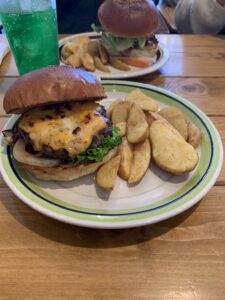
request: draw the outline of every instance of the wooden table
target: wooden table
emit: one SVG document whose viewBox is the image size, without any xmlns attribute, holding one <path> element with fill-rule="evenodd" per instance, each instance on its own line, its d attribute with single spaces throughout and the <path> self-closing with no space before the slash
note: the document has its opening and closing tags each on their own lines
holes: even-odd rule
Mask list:
<svg viewBox="0 0 225 300">
<path fill-rule="evenodd" d="M 125 230 L 92 230 L 64 224 L 48 218 L 29 208 L 14 196 L 0 178 L 0 299 L 119 299 L 191 299 L 218 300 L 225 299 L 225 171 L 224 167 L 215 185 L 199 204 L 178 216 L 166 221 L 150 226 Z M 218 129 L 224 142 L 225 138 L 225 38 L 221 36 L 199 36 L 161 35 L 158 39 L 167 46 L 171 53 L 170 61 L 159 72 L 134 80 L 153 84 L 170 90 L 186 98 L 195 104 L 210 117 Z M 14 81 L 18 75 L 12 57 L 8 54 L 0 68 L 0 122 L 1 128 L 7 119 L 2 108 L 2 101 L 5 91 Z"/>
</svg>

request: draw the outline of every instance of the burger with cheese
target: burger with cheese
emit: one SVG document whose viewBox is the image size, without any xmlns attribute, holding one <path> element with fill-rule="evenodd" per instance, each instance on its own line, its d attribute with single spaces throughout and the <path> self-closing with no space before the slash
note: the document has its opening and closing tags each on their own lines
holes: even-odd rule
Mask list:
<svg viewBox="0 0 225 300">
<path fill-rule="evenodd" d="M 121 141 L 117 128 L 112 126 L 111 120 L 107 117 L 105 108 L 97 102 L 106 97 L 104 91 L 103 87 L 96 77 L 84 71 L 64 66 L 57 66 L 55 67 L 49 67 L 31 72 L 19 78 L 7 91 L 4 98 L 4 108 L 7 113 L 21 114 L 11 130 L 7 130 L 3 131 L 6 143 L 12 146 L 12 154 L 15 160 L 19 162 L 23 167 L 39 179 L 46 180 L 67 181 L 72 180 L 91 173 L 97 170 L 97 168 L 115 155 L 117 147 Z"/>
<path fill-rule="evenodd" d="M 148 62 L 148 58 L 156 54 L 158 50 L 158 42 L 154 34 L 158 25 L 158 13 L 152 0 L 105 0 L 98 9 L 98 18 L 102 26 L 101 30 L 102 32 L 101 43 L 111 56 L 115 56 L 121 59 L 128 64 L 134 62 L 136 60 Z M 141 67 L 141 64 L 137 65 Z"/>
</svg>

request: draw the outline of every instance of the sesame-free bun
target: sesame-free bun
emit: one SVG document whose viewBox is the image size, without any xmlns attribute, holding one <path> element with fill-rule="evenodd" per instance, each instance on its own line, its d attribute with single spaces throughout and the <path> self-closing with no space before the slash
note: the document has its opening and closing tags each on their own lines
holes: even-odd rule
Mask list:
<svg viewBox="0 0 225 300">
<path fill-rule="evenodd" d="M 15 81 L 6 92 L 3 102 L 3 105 L 6 113 L 20 113 L 33 107 L 55 103 L 74 101 L 91 100 L 93 101 L 103 99 L 105 96 L 104 89 L 99 80 L 91 74 L 85 71 L 66 66 L 52 66 L 30 72 L 24 75 Z"/>
<path fill-rule="evenodd" d="M 121 37 L 130 38 L 146 37 L 154 33 L 158 25 L 158 13 L 156 8 L 152 1 L 153 0 L 105 0 L 99 8 L 98 13 L 98 17 L 101 24 L 104 29 L 108 32 L 115 36 Z"/>
</svg>

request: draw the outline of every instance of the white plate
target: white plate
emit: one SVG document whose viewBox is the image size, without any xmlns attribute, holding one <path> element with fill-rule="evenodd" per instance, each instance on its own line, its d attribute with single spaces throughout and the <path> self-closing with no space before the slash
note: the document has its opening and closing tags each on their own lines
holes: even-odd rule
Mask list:
<svg viewBox="0 0 225 300">
<path fill-rule="evenodd" d="M 159 46 L 159 59 L 152 65 L 146 68 L 141 68 L 131 67 L 131 70 L 127 71 L 121 71 L 114 68 L 110 66 L 109 67 L 111 71 L 110 73 L 105 73 L 101 71 L 97 70 L 94 72 L 89 72 L 96 75 L 102 79 L 123 79 L 141 76 L 151 73 L 155 72 L 155 71 L 160 69 L 167 61 L 169 58 L 169 52 L 164 45 L 160 43 Z M 60 40 L 59 43 L 59 48 L 61 48 L 65 43 L 78 36 L 85 35 L 91 38 L 92 39 L 99 39 L 101 35 L 101 34 L 93 32 L 89 32 L 87 33 L 83 33 L 70 36 Z M 62 61 L 60 64 L 63 65 Z"/>
<path fill-rule="evenodd" d="M 198 150 L 199 154 L 199 162 L 194 171 L 184 176 L 173 176 L 157 168 L 153 163 L 142 180 L 135 186 L 129 187 L 126 182 L 117 177 L 116 188 L 110 193 L 99 189 L 94 182 L 94 175 L 87 176 L 68 183 L 58 182 L 45 182 L 35 179 L 21 169 L 11 156 L 10 148 L 5 146 L 1 142 L 0 151 L 0 169 L 4 179 L 12 191 L 24 202 L 36 210 L 52 218 L 68 223 L 87 227 L 104 228 L 124 228 L 144 225 L 158 222 L 176 215 L 182 212 L 197 203 L 209 190 L 214 184 L 222 166 L 223 158 L 223 149 L 220 137 L 215 127 L 205 114 L 188 101 L 165 90 L 148 85 L 123 81 L 104 81 L 104 86 L 109 98 L 102 103 L 106 106 L 117 98 L 125 96 L 129 92 L 137 87 L 147 94 L 156 99 L 160 106 L 175 106 L 182 110 L 186 117 L 200 129 L 203 135 L 202 143 Z M 4 128 L 10 130 L 18 117 L 12 116 Z"/>
</svg>

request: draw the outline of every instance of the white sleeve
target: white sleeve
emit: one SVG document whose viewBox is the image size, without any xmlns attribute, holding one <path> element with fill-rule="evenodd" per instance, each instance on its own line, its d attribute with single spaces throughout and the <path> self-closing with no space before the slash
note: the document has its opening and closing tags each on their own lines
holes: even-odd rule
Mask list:
<svg viewBox="0 0 225 300">
<path fill-rule="evenodd" d="M 181 33 L 193 33 L 202 34 L 206 33 L 213 34 L 219 33 L 225 25 L 225 7 L 220 5 L 216 0 L 180 0 L 175 10 L 175 20 L 178 32 Z"/>
</svg>

